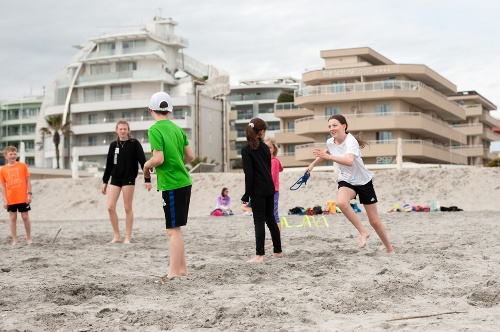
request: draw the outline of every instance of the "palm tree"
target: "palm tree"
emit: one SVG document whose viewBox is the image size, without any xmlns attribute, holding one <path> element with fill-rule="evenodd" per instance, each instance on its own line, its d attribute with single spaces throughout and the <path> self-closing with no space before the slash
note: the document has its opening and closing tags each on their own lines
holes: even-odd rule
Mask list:
<svg viewBox="0 0 500 332">
<path fill-rule="evenodd" d="M 61 135 L 66 138 L 72 133 L 70 129 L 70 120 L 63 124 L 62 121 L 63 117 L 61 113 L 56 115 L 52 115 L 45 117 L 47 123 L 47 127 L 40 128 L 42 135 L 49 136 L 53 135 L 53 140 L 55 147 L 57 166 L 58 170 L 60 168 L 59 157 L 60 153 L 59 152 L 59 146 L 61 139 Z"/>
</svg>

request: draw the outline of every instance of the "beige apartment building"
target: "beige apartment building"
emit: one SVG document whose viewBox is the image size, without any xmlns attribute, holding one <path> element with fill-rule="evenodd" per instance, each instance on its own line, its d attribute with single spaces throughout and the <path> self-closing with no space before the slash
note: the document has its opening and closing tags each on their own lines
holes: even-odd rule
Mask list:
<svg viewBox="0 0 500 332">
<path fill-rule="evenodd" d="M 320 51 L 320 55 L 324 60 L 324 68 L 303 73 L 301 89 L 296 90 L 294 103 L 283 103 L 275 105 L 275 116 L 279 118 L 282 131 L 275 135 L 282 152 L 280 159 L 285 167 L 308 165 L 314 158 L 312 152 L 315 147 L 324 148 L 328 136 L 327 119 L 334 114 L 341 114 L 346 117 L 349 131 L 354 134 L 363 132 L 363 139 L 370 141 L 371 145 L 361 151 L 366 164 L 394 164 L 398 155 L 398 145 L 404 163 L 416 163 L 482 165 L 494 156 L 489 151 L 490 142 L 500 140 L 500 136 L 491 129 L 500 125 L 500 121 L 490 116 L 489 111 L 496 110 L 496 106 L 476 92 L 459 92 L 454 84 L 425 65 L 419 64 L 396 64 L 368 47 L 358 48 Z"/>
</svg>

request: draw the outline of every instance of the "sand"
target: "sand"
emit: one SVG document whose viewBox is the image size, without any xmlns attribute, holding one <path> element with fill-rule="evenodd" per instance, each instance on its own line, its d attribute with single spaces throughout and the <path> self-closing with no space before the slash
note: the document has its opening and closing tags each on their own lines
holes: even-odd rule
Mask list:
<svg viewBox="0 0 500 332">
<path fill-rule="evenodd" d="M 373 230 L 365 249 L 357 249 L 358 236 L 353 226 L 341 214 L 325 215 L 328 227 L 322 222 L 301 227 L 303 216 L 286 216 L 290 227 L 283 230 L 283 259 L 268 259 L 262 264 L 245 263 L 254 253 L 253 218 L 242 215 L 238 205 L 243 189 L 243 174 L 195 174 L 190 219 L 184 230 L 189 277 L 183 280 L 172 280 L 162 284 L 150 275 L 164 275 L 168 267 L 168 242 L 162 216 L 160 195 L 157 191 L 146 192 L 139 178 L 134 203 L 135 221 L 132 245 L 110 244 L 112 233 L 106 210 L 106 197 L 100 194 L 100 179 L 62 179 L 33 181 L 32 225 L 33 245 L 22 245 L 25 239 L 22 221 L 18 221 L 19 246 L 12 248 L 6 212 L 0 214 L 0 331 L 201 331 L 206 329 L 236 331 L 497 331 L 500 314 L 500 267 L 499 216 L 500 170 L 485 168 L 441 169 L 377 170 L 374 181 L 379 199 L 379 210 L 397 254 L 388 256 Z M 282 173 L 281 211 L 284 215 L 290 207 L 322 205 L 336 196 L 336 173 L 314 171 L 306 186 L 294 192 L 287 188 L 300 177 L 301 173 Z M 464 212 L 436 212 L 386 213 L 395 204 L 403 201 L 424 206 L 438 200 L 442 206 L 459 206 Z M 230 217 L 208 217 L 222 186 L 229 186 L 235 215 Z M 360 212 L 360 219 L 369 227 L 365 212 Z"/>
</svg>

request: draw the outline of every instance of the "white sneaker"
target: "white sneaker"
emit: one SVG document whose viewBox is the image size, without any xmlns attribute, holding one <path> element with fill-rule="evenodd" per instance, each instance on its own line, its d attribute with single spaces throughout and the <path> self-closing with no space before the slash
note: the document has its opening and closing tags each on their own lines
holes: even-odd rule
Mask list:
<svg viewBox="0 0 500 332">
<path fill-rule="evenodd" d="M 253 213 L 251 212 L 244 212 L 243 215 L 248 216 L 253 216 Z"/>
</svg>

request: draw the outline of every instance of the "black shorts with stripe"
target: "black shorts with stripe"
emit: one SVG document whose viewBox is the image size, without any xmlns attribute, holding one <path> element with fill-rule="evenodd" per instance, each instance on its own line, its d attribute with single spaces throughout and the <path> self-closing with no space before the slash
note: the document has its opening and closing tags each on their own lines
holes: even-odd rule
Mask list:
<svg viewBox="0 0 500 332">
<path fill-rule="evenodd" d="M 174 228 L 187 225 L 187 223 L 190 201 L 192 185 L 172 190 L 162 191 L 163 205 L 164 212 L 165 216 L 166 226 L 167 229 Z"/>
</svg>

